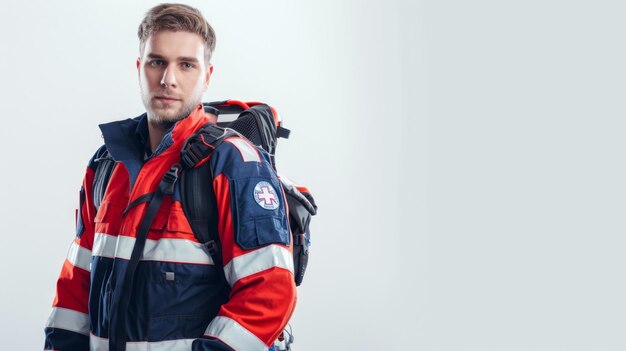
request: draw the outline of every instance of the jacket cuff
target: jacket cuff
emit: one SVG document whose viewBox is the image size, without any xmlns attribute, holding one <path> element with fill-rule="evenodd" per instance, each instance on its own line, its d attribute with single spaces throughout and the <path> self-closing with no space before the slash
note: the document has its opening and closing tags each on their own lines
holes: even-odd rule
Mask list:
<svg viewBox="0 0 626 351">
<path fill-rule="evenodd" d="M 192 344 L 192 351 L 237 351 L 218 339 L 212 338 L 203 338 L 201 339 L 196 339 Z"/>
<path fill-rule="evenodd" d="M 63 329 L 51 327 L 47 327 L 45 330 L 45 341 L 44 350 L 67 351 L 89 351 L 89 336 L 79 333 Z"/>
</svg>

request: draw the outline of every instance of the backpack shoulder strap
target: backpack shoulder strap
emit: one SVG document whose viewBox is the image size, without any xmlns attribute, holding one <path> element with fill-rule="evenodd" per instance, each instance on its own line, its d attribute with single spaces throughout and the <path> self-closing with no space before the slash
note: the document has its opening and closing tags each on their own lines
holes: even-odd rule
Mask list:
<svg viewBox="0 0 626 351">
<path fill-rule="evenodd" d="M 217 205 L 212 184 L 213 175 L 208 158 L 212 152 L 216 148 L 227 138 L 237 133 L 217 126 L 212 123 L 208 123 L 187 139 L 181 151 L 181 163 L 183 170 L 181 177 L 181 201 L 185 215 L 197 240 L 206 246 L 215 264 L 222 265 L 221 249 L 217 226 L 218 222 Z"/>
</svg>

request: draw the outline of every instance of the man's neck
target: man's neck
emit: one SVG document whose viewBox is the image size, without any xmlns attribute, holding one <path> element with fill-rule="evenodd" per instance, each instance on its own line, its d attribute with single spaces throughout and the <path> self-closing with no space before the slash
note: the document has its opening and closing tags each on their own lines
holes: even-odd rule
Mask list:
<svg viewBox="0 0 626 351">
<path fill-rule="evenodd" d="M 167 131 L 173 124 L 167 123 L 167 124 L 156 122 L 148 118 L 148 130 L 150 146 L 151 152 L 154 153 L 158 146 L 161 142 L 164 136 Z"/>
</svg>

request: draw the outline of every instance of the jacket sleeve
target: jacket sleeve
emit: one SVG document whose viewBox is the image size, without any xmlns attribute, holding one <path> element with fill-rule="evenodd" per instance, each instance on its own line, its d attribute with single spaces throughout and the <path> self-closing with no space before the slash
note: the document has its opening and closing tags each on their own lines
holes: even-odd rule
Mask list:
<svg viewBox="0 0 626 351">
<path fill-rule="evenodd" d="M 45 328 L 45 350 L 72 351 L 89 350 L 89 333 L 88 298 L 90 283 L 91 250 L 93 245 L 95 209 L 92 203 L 92 184 L 95 170 L 94 157 L 87 168 L 79 194 L 79 206 L 76 212 L 76 235 L 71 244 L 56 285 L 56 294 L 52 306 L 52 310 Z"/>
<path fill-rule="evenodd" d="M 193 351 L 206 350 L 267 350 L 283 330 L 294 311 L 296 300 L 296 291 L 293 273 L 293 262 L 291 236 L 289 231 L 287 205 L 283 190 L 276 174 L 269 163 L 269 157 L 240 137 L 228 139 L 214 151 L 211 161 L 214 172 L 213 184 L 216 196 L 219 220 L 218 229 L 222 246 L 222 256 L 224 273 L 231 290 L 229 301 L 223 305 L 204 333 L 205 339 L 197 339 L 193 345 Z"/>
</svg>

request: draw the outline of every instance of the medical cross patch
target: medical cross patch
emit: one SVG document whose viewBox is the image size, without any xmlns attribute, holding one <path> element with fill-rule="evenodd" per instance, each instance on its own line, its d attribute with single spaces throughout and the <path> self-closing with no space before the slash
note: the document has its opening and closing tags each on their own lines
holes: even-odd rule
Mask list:
<svg viewBox="0 0 626 351">
<path fill-rule="evenodd" d="M 257 204 L 263 208 L 267 210 L 273 210 L 279 207 L 279 201 L 278 196 L 271 184 L 265 181 L 261 181 L 256 184 L 254 191 L 254 198 Z"/>
</svg>

